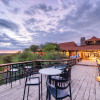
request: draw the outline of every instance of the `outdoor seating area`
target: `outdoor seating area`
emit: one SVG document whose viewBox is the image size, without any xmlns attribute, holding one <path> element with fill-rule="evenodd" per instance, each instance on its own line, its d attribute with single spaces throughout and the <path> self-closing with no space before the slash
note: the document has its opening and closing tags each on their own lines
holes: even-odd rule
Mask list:
<svg viewBox="0 0 100 100">
<path fill-rule="evenodd" d="M 99 27 L 100 23 L 100 0 L 0 0 L 0 59 L 0 100 L 100 100 L 100 31 Z"/>
<path fill-rule="evenodd" d="M 66 91 L 68 91 L 68 95 L 62 95 L 66 98 L 62 100 L 99 100 L 100 100 L 100 83 L 96 81 L 96 78 L 98 74 L 98 69 L 97 67 L 85 66 L 77 65 L 73 65 L 71 68 L 71 73 L 69 81 L 67 82 L 69 86 L 71 84 L 71 91 L 68 90 L 67 88 Z M 55 88 L 56 81 L 54 80 L 57 80 L 58 81 L 57 79 L 53 79 L 53 77 L 48 76 L 50 73 L 43 70 L 47 70 L 50 71 L 50 68 L 43 68 L 45 69 L 40 69 L 37 74 L 31 75 L 31 77 L 40 78 L 40 82 L 42 81 L 42 89 L 41 87 L 41 82 L 39 87 L 38 85 L 40 84 L 35 84 L 27 83 L 25 95 L 24 100 L 27 100 L 28 97 L 28 100 L 46 100 L 46 98 L 53 100 L 55 100 L 55 98 L 60 98 L 58 96 L 54 95 L 54 92 L 52 90 L 54 86 Z M 11 83 L 6 83 L 8 84 L 2 85 L 0 87 L 0 99 L 3 100 L 8 100 L 9 97 L 9 100 L 23 100 L 23 95 L 25 88 L 25 82 L 26 82 L 25 78 L 21 78 L 23 79 L 20 79 L 21 83 L 22 84 L 20 84 L 19 80 L 13 81 L 12 84 L 12 89 L 11 87 Z M 56 71 L 51 71 L 53 75 L 54 72 L 56 73 L 54 74 L 58 73 L 58 76 L 62 71 L 60 67 L 60 69 L 54 68 Z M 66 84 L 57 84 L 59 85 L 58 88 L 61 89 L 67 86 Z M 66 80 L 62 80 L 62 79 L 58 82 L 66 82 Z M 71 92 L 72 99 L 70 97 L 70 93 Z M 62 74 L 61 77 L 64 77 Z M 51 70 L 53 69 L 52 67 Z M 48 82 L 47 80 L 48 77 Z M 36 86 L 31 86 L 34 85 Z M 46 75 L 47 73 L 48 75 Z M 42 80 L 41 79 L 42 76 Z M 29 93 L 28 91 L 29 89 Z M 70 84 L 69 83 L 70 81 Z"/>
</svg>

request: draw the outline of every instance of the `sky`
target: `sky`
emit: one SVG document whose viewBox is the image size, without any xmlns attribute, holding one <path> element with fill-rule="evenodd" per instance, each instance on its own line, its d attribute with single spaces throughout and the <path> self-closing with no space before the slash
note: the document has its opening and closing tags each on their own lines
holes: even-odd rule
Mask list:
<svg viewBox="0 0 100 100">
<path fill-rule="evenodd" d="M 33 44 L 38 45 L 43 44 L 47 42 L 61 43 L 66 42 L 73 41 L 78 44 L 80 43 L 80 39 L 81 37 L 85 37 L 87 39 L 92 37 L 93 36 L 100 38 L 100 0 L 0 0 L 0 53 L 13 52 L 21 51 L 26 48 L 27 48 Z"/>
</svg>

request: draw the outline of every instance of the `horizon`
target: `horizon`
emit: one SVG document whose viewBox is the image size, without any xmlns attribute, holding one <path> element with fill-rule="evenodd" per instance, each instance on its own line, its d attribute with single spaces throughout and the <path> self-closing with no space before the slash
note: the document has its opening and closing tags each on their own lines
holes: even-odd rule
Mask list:
<svg viewBox="0 0 100 100">
<path fill-rule="evenodd" d="M 100 1 L 98 0 L 92 1 L 94 0 L 66 0 L 49 0 L 51 1 L 45 0 L 40 0 L 36 1 L 32 0 L 26 1 L 28 0 L 0 0 L 0 48 L 0 52 L 3 53 L 11 53 L 21 51 L 26 48 L 34 44 L 37 45 L 43 44 L 47 42 L 60 43 L 73 41 L 77 44 L 80 44 L 80 39 L 81 37 L 85 37 L 87 39 L 91 38 L 93 36 L 100 37 L 100 28 L 99 30 L 100 23 L 100 19 L 99 21 L 100 15 Z"/>
<path fill-rule="evenodd" d="M 19 51 L 3 51 L 1 52 L 0 50 L 0 54 L 4 54 L 2 53 L 8 54 L 13 53 L 17 53 Z"/>
</svg>

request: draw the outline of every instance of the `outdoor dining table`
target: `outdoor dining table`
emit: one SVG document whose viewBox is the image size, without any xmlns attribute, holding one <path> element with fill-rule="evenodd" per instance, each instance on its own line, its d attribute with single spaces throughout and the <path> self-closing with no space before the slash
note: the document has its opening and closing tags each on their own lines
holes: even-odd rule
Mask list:
<svg viewBox="0 0 100 100">
<path fill-rule="evenodd" d="M 45 69 L 40 69 L 39 72 L 41 75 L 41 96 L 42 94 L 42 75 L 47 75 L 47 76 L 49 80 L 50 85 L 51 83 L 51 76 L 54 76 L 59 75 L 63 72 L 61 70 L 53 68 L 43 68 Z M 50 96 L 49 95 L 49 97 L 50 97 Z"/>
<path fill-rule="evenodd" d="M 19 70 L 16 68 L 12 68 L 14 69 L 7 70 L 10 72 L 10 77 L 11 85 L 11 89 L 12 87 L 13 75 L 14 72 L 15 74 L 15 81 L 16 79 L 16 72 Z"/>
<path fill-rule="evenodd" d="M 31 69 L 33 67 L 29 66 L 26 66 L 23 68 L 27 69 Z"/>
</svg>

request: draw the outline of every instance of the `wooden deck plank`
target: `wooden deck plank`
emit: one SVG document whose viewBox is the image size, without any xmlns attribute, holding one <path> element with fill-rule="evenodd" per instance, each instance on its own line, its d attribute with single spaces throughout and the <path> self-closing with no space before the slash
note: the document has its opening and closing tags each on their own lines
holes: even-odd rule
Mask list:
<svg viewBox="0 0 100 100">
<path fill-rule="evenodd" d="M 86 74 L 88 70 L 84 69 L 86 70 L 83 70 L 83 73 L 85 74 L 81 75 L 81 77 L 75 89 L 74 90 L 73 96 L 73 100 L 77 100 L 77 98 L 81 98 L 80 93 L 79 95 L 79 91 L 81 94 L 81 91 L 80 90 L 83 85 L 84 81 L 86 78 L 87 74 Z"/>
<path fill-rule="evenodd" d="M 71 100 L 100 100 L 100 83 L 96 81 L 97 72 L 97 68 L 95 67 L 93 67 L 85 66 L 76 65 L 72 67 L 72 84 L 71 82 L 72 90 L 72 97 L 73 99 Z M 23 96 L 24 87 L 25 81 L 25 79 L 23 79 L 21 80 L 21 84 L 20 86 L 19 81 L 13 82 L 13 88 L 10 88 L 10 84 L 0 86 L 0 100 L 22 100 Z M 29 96 L 29 100 L 38 100 L 38 86 L 31 86 Z M 46 83 L 45 79 L 46 80 L 45 76 L 43 76 L 43 93 L 42 100 L 46 100 Z M 52 97 L 51 97 L 52 99 L 50 100 L 56 100 Z M 69 100 L 69 98 L 65 98 L 67 99 L 63 99 L 65 100 Z M 40 78 L 40 75 L 36 75 L 39 76 Z M 24 99 L 27 100 L 27 98 Z"/>
<path fill-rule="evenodd" d="M 82 100 L 85 91 L 87 86 L 87 82 L 89 78 L 88 73 L 87 72 L 89 71 L 88 69 L 85 71 L 84 79 L 79 83 L 80 84 L 80 88 L 78 89 L 77 94 L 75 100 L 78 100 L 79 99 Z M 76 87 L 77 88 L 77 87 Z M 76 90 L 77 90 L 77 89 Z"/>
</svg>

